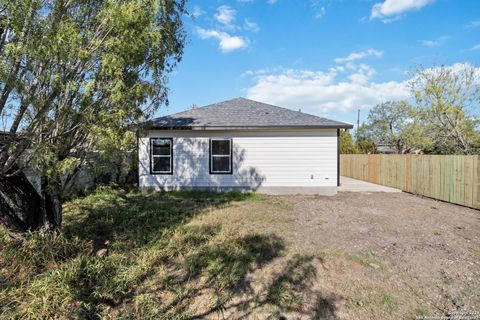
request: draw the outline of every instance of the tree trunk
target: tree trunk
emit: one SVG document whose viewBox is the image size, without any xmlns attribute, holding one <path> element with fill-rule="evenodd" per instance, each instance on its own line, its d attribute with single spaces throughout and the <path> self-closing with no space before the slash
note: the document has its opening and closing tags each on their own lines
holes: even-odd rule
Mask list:
<svg viewBox="0 0 480 320">
<path fill-rule="evenodd" d="M 59 196 L 48 191 L 48 188 L 44 189 L 41 197 L 22 171 L 18 174 L 10 177 L 0 176 L 0 221 L 10 233 L 19 234 L 29 231 L 34 231 L 38 230 L 43 233 L 48 233 L 59 227 L 61 223 L 61 200 Z"/>
<path fill-rule="evenodd" d="M 43 209 L 40 229 L 42 233 L 48 233 L 54 230 L 60 226 L 62 221 L 62 212 L 61 199 L 59 194 L 60 186 L 52 183 L 46 177 L 42 177 L 42 187 Z"/>
</svg>

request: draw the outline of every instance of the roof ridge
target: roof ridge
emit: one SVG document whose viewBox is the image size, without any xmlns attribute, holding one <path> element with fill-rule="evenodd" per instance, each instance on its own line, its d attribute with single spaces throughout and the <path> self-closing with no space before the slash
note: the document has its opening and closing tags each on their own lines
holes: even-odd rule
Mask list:
<svg viewBox="0 0 480 320">
<path fill-rule="evenodd" d="M 241 98 L 249 101 L 253 101 L 253 102 L 262 104 L 278 108 L 286 110 L 292 112 L 299 113 L 299 114 L 311 116 L 327 120 L 334 121 L 324 117 L 315 115 L 309 113 L 305 113 L 297 110 L 295 110 L 285 107 L 274 105 L 269 103 L 261 102 L 254 100 L 246 98 L 241 97 Z"/>
<path fill-rule="evenodd" d="M 150 121 L 160 127 L 196 127 L 200 126 L 217 127 L 292 127 L 306 126 L 307 127 L 334 127 L 351 128 L 350 124 L 328 119 L 324 117 L 298 111 L 287 108 L 242 97 L 238 97 L 206 105 L 151 119 Z"/>
<path fill-rule="evenodd" d="M 204 109 L 207 108 L 217 105 L 235 100 L 242 99 L 248 100 L 248 99 L 241 97 L 237 97 L 239 98 L 235 98 L 222 101 L 205 105 L 199 107 L 187 109 L 187 110 L 177 112 L 169 115 L 170 116 L 176 115 L 194 110 Z"/>
<path fill-rule="evenodd" d="M 295 110 L 285 107 L 274 105 L 270 103 L 261 102 L 259 101 L 243 97 L 237 97 L 235 98 L 229 99 L 214 103 L 213 103 L 195 108 L 194 110 L 202 109 L 211 107 L 229 102 L 240 99 L 253 102 L 256 103 L 266 105 L 273 107 L 278 108 L 292 112 L 298 113 L 302 115 L 306 115 L 315 117 L 326 120 L 334 121 L 336 120 L 331 120 L 327 118 L 320 116 Z M 171 116 L 176 115 L 193 110 L 194 109 L 188 109 L 183 111 L 182 111 L 169 115 Z"/>
</svg>

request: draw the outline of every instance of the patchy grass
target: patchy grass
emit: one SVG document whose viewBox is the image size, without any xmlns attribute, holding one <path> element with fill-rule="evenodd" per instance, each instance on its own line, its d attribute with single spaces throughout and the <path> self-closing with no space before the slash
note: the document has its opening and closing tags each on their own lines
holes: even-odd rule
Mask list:
<svg viewBox="0 0 480 320">
<path fill-rule="evenodd" d="M 362 200 L 356 194 L 333 197 L 265 196 L 256 194 L 192 192 L 155 192 L 145 193 L 108 188 L 103 188 L 88 196 L 71 200 L 64 205 L 64 225 L 61 231 L 49 237 L 41 237 L 33 232 L 21 240 L 9 238 L 0 227 L 0 319 L 238 319 L 395 319 L 445 315 L 461 302 L 465 311 L 478 304 L 478 286 L 474 277 L 462 277 L 457 268 L 470 275 L 478 270 L 477 265 L 459 262 L 447 270 L 453 251 L 443 244 L 442 238 L 448 236 L 450 246 L 463 243 L 457 232 L 471 232 L 467 229 L 442 232 L 442 237 L 425 238 L 419 235 L 431 235 L 429 227 L 448 231 L 448 225 L 429 226 L 438 220 L 436 211 L 429 224 L 409 224 L 413 218 L 401 219 L 400 213 L 391 214 L 392 201 L 399 201 L 397 211 L 404 207 L 404 200 L 378 198 L 375 203 L 385 201 L 385 207 L 356 214 Z M 465 239 L 473 239 L 463 248 L 469 261 L 474 261 L 479 251 L 472 235 L 466 234 Z M 421 257 L 428 254 L 437 259 L 435 264 Z M 431 272 L 432 266 L 441 266 L 436 273 Z M 426 229 L 422 232 L 415 232 L 417 225 Z"/>
<path fill-rule="evenodd" d="M 358 263 L 364 266 L 384 272 L 388 271 L 387 270 L 385 266 L 372 251 L 368 250 L 364 250 L 356 254 L 347 254 L 346 256 L 348 260 Z"/>
<path fill-rule="evenodd" d="M 284 306 L 285 309 L 290 310 L 301 310 L 304 300 L 305 299 L 301 296 L 307 293 L 307 289 L 311 284 L 311 280 L 316 276 L 316 270 L 310 262 L 312 261 L 313 257 L 309 256 L 301 256 L 295 255 L 292 260 L 288 262 L 278 277 L 276 277 L 268 291 L 266 293 L 265 302 L 271 304 Z"/>
<path fill-rule="evenodd" d="M 204 218 L 213 212 L 237 207 L 242 203 L 247 203 L 264 213 L 269 210 L 277 210 L 285 205 L 278 199 L 273 199 L 255 194 L 190 192 L 142 193 L 104 188 L 84 198 L 73 200 L 65 204 L 65 223 L 61 232 L 50 237 L 41 237 L 37 234 L 30 234 L 23 240 L 10 239 L 5 233 L 0 234 L 1 247 L 0 266 L 0 318 L 54 318 L 150 318 L 184 319 L 201 317 L 223 313 L 236 294 L 248 291 L 247 275 L 284 254 L 284 243 L 277 235 L 264 233 L 240 233 L 233 228 Z M 262 303 L 279 309 L 300 308 L 302 304 L 299 287 L 304 285 L 301 278 L 311 276 L 313 271 L 306 260 L 299 256 L 289 263 L 288 275 L 279 274 L 277 280 L 265 289 L 258 297 L 266 297 Z"/>
<path fill-rule="evenodd" d="M 382 292 L 380 298 L 380 302 L 389 314 L 390 313 L 391 313 L 397 309 L 398 302 L 397 301 L 397 300 L 391 293 L 387 292 Z"/>
</svg>

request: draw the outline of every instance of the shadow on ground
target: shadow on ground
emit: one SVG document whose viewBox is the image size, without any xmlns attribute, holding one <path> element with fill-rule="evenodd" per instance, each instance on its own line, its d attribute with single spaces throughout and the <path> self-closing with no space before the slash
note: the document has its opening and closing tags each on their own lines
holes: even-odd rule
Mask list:
<svg viewBox="0 0 480 320">
<path fill-rule="evenodd" d="M 312 261 L 319 258 L 298 255 L 292 257 L 265 283 L 253 285 L 248 275 L 262 268 L 266 268 L 285 253 L 285 241 L 273 234 L 240 233 L 226 226 L 207 224 L 196 218 L 199 214 L 247 201 L 263 201 L 258 195 L 231 193 L 220 194 L 200 192 L 137 193 L 120 190 L 104 189 L 84 198 L 71 201 L 65 205 L 65 227 L 60 235 L 47 239 L 32 235 L 24 242 L 2 240 L 0 269 L 11 270 L 0 274 L 3 284 L 9 283 L 0 294 L 0 308 L 0 316 L 16 318 L 34 314 L 40 318 L 61 317 L 139 319 L 193 319 L 223 316 L 239 318 L 266 311 L 271 319 L 282 319 L 287 311 L 317 319 L 335 318 L 335 299 L 323 296 L 312 288 L 317 273 Z"/>
</svg>

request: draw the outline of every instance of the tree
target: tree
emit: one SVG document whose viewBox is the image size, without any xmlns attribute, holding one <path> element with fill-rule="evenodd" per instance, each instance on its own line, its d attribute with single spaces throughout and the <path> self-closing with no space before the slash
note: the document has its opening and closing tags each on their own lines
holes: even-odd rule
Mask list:
<svg viewBox="0 0 480 320">
<path fill-rule="evenodd" d="M 159 106 L 168 102 L 166 82 L 169 74 L 182 57 L 185 37 L 182 21 L 185 10 L 185 0 L 0 0 L 0 114 L 8 132 L 0 148 L 0 220 L 12 233 L 39 229 L 46 233 L 61 224 L 61 205 L 63 188 L 77 169 L 85 163 L 86 156 L 95 149 L 98 141 L 98 133 L 107 128 L 122 128 L 144 116 L 148 116 Z M 42 191 L 39 196 L 21 173 L 28 164 L 41 177 Z"/>
<path fill-rule="evenodd" d="M 475 137 L 474 137 L 471 149 L 471 153 L 474 154 L 480 154 L 480 131 L 477 130 L 475 133 Z"/>
<path fill-rule="evenodd" d="M 419 69 L 411 82 L 411 89 L 420 110 L 420 115 L 433 142 L 432 149 L 439 153 L 458 153 L 469 154 L 473 152 L 472 147 L 478 134 L 479 121 L 478 116 L 480 97 L 480 71 L 470 65 L 456 65 L 452 67 L 441 67 L 426 69 Z"/>
<path fill-rule="evenodd" d="M 357 148 L 360 153 L 369 154 L 373 154 L 377 153 L 377 146 L 375 142 L 370 138 L 370 127 L 366 124 L 362 124 L 358 129 L 356 132 L 356 144 Z"/>
<path fill-rule="evenodd" d="M 90 169 L 97 180 L 99 175 L 107 173 L 109 174 L 108 180 L 112 182 L 112 172 L 113 174 L 113 181 L 117 184 L 121 184 L 123 175 L 124 182 L 128 182 L 129 178 L 133 170 L 136 177 L 137 153 L 135 152 L 137 145 L 136 136 L 134 132 L 130 131 L 118 130 L 118 131 L 111 128 L 105 128 L 99 131 L 100 138 L 98 141 L 96 149 L 97 153 L 94 161 L 90 162 Z"/>
<path fill-rule="evenodd" d="M 392 146 L 396 149 L 397 153 L 402 153 L 407 150 L 424 147 L 428 144 L 428 140 L 422 125 L 417 117 L 416 111 L 411 105 L 404 101 L 396 102 L 389 101 L 377 105 L 369 111 L 367 123 L 364 134 L 377 145 L 385 145 Z"/>
<path fill-rule="evenodd" d="M 353 154 L 358 153 L 358 149 L 353 141 L 351 134 L 347 131 L 345 130 L 341 130 L 340 133 L 340 153 L 343 154 Z"/>
</svg>

